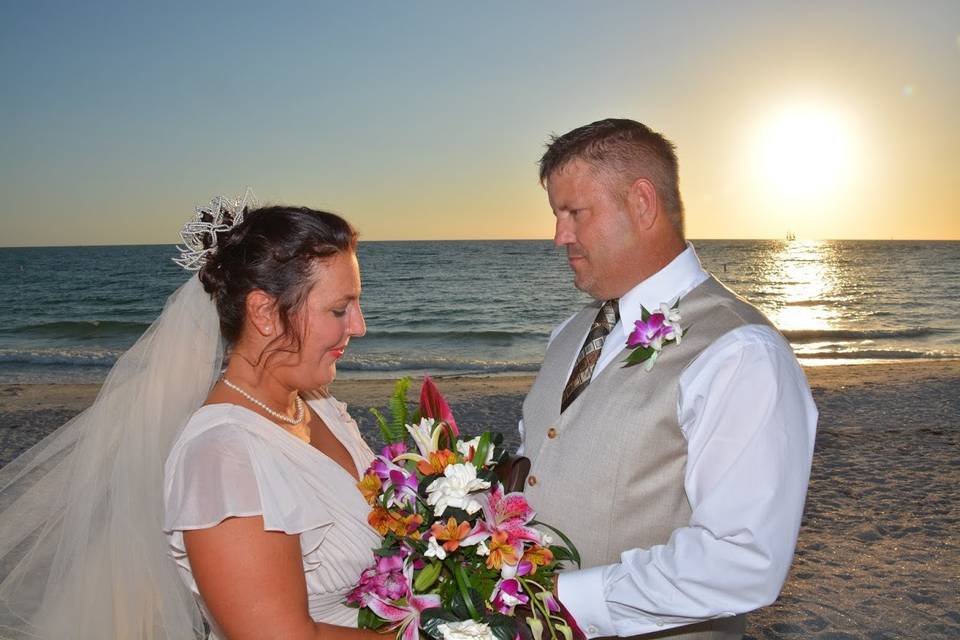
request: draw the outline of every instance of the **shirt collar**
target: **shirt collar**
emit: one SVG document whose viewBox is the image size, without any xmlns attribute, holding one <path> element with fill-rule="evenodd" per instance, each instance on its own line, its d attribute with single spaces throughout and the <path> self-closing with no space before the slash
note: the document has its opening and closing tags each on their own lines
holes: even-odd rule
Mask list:
<svg viewBox="0 0 960 640">
<path fill-rule="evenodd" d="M 642 319 L 641 306 L 652 312 L 658 310 L 661 302 L 672 306 L 677 300 L 704 281 L 709 276 L 703 268 L 692 244 L 688 242 L 685 250 L 659 271 L 638 284 L 620 298 L 619 307 L 621 321 L 620 326 L 625 342 L 635 327 L 635 322 Z"/>
</svg>

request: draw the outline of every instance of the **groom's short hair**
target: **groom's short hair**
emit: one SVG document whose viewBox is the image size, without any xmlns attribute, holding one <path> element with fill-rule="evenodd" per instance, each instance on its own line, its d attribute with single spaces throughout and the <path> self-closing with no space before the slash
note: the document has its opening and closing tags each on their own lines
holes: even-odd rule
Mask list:
<svg viewBox="0 0 960 640">
<path fill-rule="evenodd" d="M 579 159 L 595 167 L 605 178 L 617 182 L 614 187 L 626 186 L 642 176 L 653 183 L 665 212 L 675 228 L 683 234 L 683 205 L 679 190 L 678 162 L 674 144 L 661 134 L 638 122 L 627 119 L 604 119 L 575 129 L 561 136 L 552 136 L 539 163 L 541 185 L 545 186 L 549 177 L 572 161 Z"/>
</svg>

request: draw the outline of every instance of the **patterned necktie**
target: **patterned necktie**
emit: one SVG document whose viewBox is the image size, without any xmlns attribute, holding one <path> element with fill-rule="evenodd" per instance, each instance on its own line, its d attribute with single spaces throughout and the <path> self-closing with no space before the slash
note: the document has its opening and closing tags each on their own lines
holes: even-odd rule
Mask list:
<svg viewBox="0 0 960 640">
<path fill-rule="evenodd" d="M 588 333 L 584 344 L 579 353 L 569 379 L 562 394 L 561 413 L 586 389 L 590 382 L 596 365 L 599 359 L 605 339 L 619 320 L 618 299 L 613 299 L 605 302 L 601 307 Z"/>
</svg>

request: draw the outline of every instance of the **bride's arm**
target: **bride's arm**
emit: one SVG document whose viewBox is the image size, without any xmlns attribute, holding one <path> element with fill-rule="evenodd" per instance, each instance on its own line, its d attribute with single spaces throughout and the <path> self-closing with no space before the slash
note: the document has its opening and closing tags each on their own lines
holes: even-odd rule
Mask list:
<svg viewBox="0 0 960 640">
<path fill-rule="evenodd" d="M 184 541 L 194 577 L 207 608 L 230 640 L 274 639 L 295 640 L 383 640 L 384 636 L 372 631 L 314 622 L 308 613 L 308 601 L 298 536 L 264 530 L 262 516 L 230 518 L 211 528 L 184 532 Z"/>
</svg>

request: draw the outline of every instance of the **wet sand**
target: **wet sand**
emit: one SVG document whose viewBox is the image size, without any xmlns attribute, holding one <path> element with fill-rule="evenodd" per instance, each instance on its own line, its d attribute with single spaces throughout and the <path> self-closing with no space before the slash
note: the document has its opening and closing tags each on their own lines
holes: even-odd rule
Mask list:
<svg viewBox="0 0 960 640">
<path fill-rule="evenodd" d="M 960 638 L 960 362 L 894 363 L 807 368 L 807 373 L 821 414 L 807 506 L 793 567 L 778 602 L 748 616 L 747 638 L 800 638 L 881 640 L 899 638 Z M 0 385 L 0 465 L 5 463 L 88 405 L 96 395 L 96 385 Z M 489 428 L 505 434 L 507 444 L 517 444 L 516 423 L 522 400 L 532 381 L 531 376 L 441 378 L 436 381 L 452 405 L 462 427 L 469 432 Z M 339 380 L 331 391 L 348 405 L 372 443 L 379 440 L 367 407 L 385 405 L 394 383 L 389 380 Z"/>
</svg>

